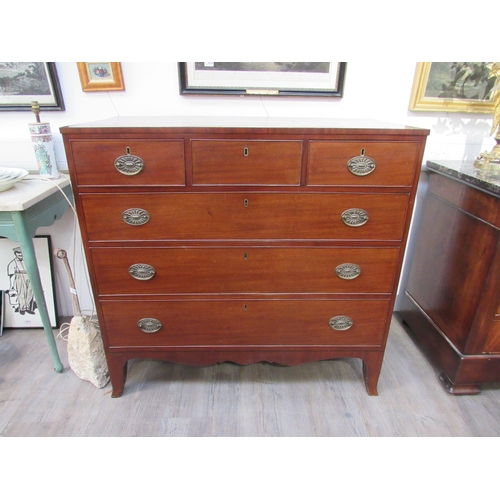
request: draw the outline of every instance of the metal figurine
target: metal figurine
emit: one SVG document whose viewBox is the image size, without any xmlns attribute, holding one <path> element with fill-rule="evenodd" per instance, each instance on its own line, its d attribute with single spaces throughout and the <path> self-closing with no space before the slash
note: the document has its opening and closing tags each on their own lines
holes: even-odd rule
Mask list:
<svg viewBox="0 0 500 500">
<path fill-rule="evenodd" d="M 500 62 L 495 62 L 490 65 L 490 76 L 496 78 L 496 85 L 491 90 L 494 94 L 493 100 L 494 108 L 494 112 L 492 128 L 490 134 L 495 136 L 494 137 L 496 144 L 490 152 L 484 152 L 479 155 L 474 162 L 474 167 L 489 170 L 500 170 Z"/>
</svg>

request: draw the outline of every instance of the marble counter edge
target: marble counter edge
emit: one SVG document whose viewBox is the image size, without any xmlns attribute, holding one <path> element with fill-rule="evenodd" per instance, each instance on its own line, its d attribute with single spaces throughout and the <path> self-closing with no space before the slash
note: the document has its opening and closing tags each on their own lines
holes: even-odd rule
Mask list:
<svg viewBox="0 0 500 500">
<path fill-rule="evenodd" d="M 70 180 L 67 176 L 63 175 L 58 179 L 52 180 L 44 179 L 35 174 L 28 176 L 14 185 L 11 189 L 0 193 L 0 212 L 12 212 L 23 211 L 29 208 L 48 196 L 49 196 L 70 184 Z"/>
<path fill-rule="evenodd" d="M 438 161 L 432 160 L 428 160 L 426 166 L 428 170 L 443 174 L 461 181 L 496 196 L 500 196 L 500 173 L 495 173 L 475 168 L 473 162 L 456 160 L 442 160 Z"/>
</svg>

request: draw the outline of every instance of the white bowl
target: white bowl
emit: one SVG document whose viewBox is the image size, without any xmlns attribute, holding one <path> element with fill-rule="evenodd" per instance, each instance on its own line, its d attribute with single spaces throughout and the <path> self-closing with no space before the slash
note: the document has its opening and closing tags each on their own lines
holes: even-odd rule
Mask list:
<svg viewBox="0 0 500 500">
<path fill-rule="evenodd" d="M 12 188 L 17 182 L 21 180 L 29 174 L 28 170 L 22 169 L 0 169 L 0 175 L 4 173 L 4 177 L 0 177 L 0 192 L 6 191 Z M 4 171 L 8 170 L 13 171 L 8 173 Z"/>
</svg>

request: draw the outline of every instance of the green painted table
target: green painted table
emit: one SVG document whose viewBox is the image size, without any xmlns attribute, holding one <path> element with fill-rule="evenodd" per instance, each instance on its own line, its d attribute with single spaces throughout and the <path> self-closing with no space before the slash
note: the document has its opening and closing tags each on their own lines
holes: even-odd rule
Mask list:
<svg viewBox="0 0 500 500">
<path fill-rule="evenodd" d="M 68 178 L 63 175 L 58 180 L 45 180 L 36 175 L 29 175 L 8 191 L 0 192 L 0 236 L 8 238 L 19 243 L 22 251 L 28 274 L 52 357 L 55 371 L 59 373 L 63 371 L 63 366 L 60 360 L 56 345 L 41 283 L 33 242 L 33 238 L 38 228 L 49 226 L 62 217 L 68 208 L 73 199 L 72 189 Z"/>
</svg>

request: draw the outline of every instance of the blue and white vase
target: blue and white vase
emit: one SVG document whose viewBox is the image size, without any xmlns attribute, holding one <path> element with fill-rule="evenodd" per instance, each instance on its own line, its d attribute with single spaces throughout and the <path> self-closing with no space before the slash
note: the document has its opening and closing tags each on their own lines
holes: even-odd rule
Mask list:
<svg viewBox="0 0 500 500">
<path fill-rule="evenodd" d="M 60 177 L 60 173 L 57 165 L 54 147 L 54 144 L 49 123 L 43 122 L 45 123 L 35 123 L 29 124 L 29 129 L 31 136 L 36 158 L 40 176 L 43 178 L 56 179 Z"/>
</svg>

